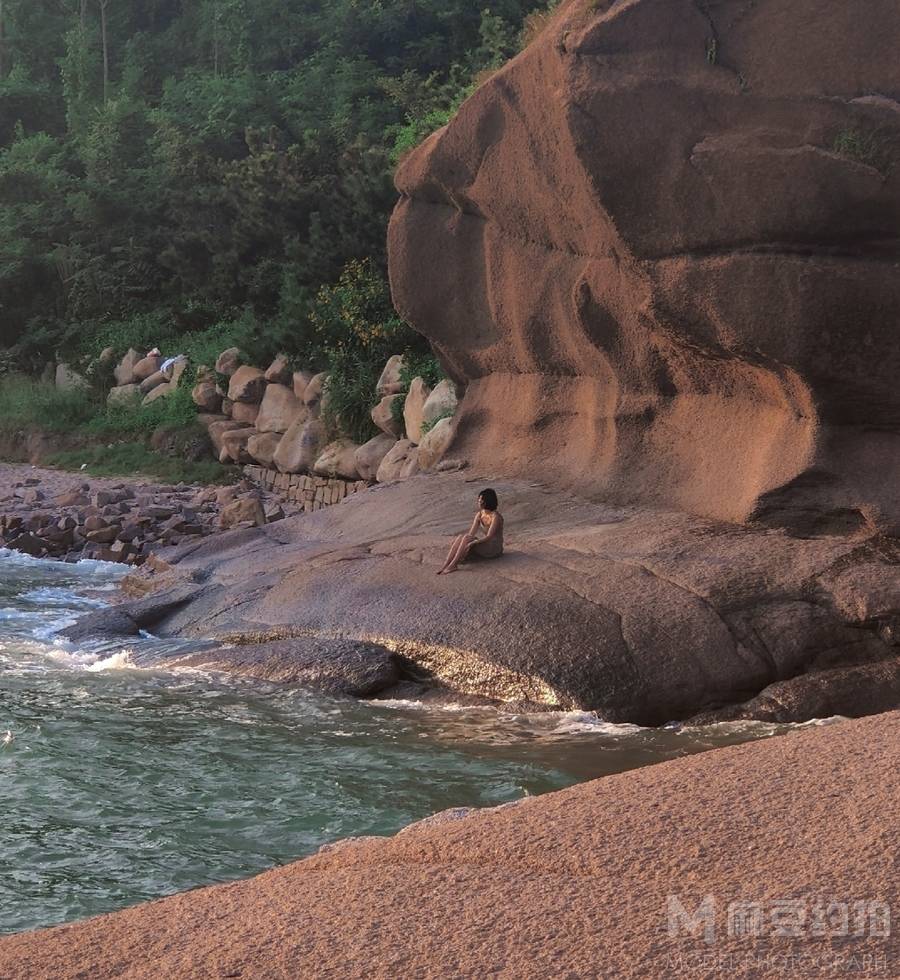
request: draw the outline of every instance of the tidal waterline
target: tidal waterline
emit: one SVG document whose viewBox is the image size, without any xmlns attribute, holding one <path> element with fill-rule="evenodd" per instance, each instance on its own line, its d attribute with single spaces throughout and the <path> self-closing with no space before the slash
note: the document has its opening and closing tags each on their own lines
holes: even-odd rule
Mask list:
<svg viewBox="0 0 900 980">
<path fill-rule="evenodd" d="M 777 733 L 787 728 L 752 724 L 689 730 L 675 727 L 653 730 L 604 724 L 588 713 L 513 715 L 489 709 L 427 708 L 403 702 L 372 704 L 326 698 L 291 688 L 208 674 L 133 668 L 129 657 L 154 641 L 138 640 L 129 647 L 74 649 L 54 640 L 54 632 L 82 612 L 103 603 L 122 572 L 97 562 L 74 565 L 37 561 L 0 550 L 0 786 L 5 811 L 0 839 L 0 933 L 71 921 L 204 884 L 244 877 L 310 853 L 326 842 L 349 836 L 390 834 L 411 822 L 448 807 L 495 805 L 608 774 L 723 745 Z"/>
</svg>

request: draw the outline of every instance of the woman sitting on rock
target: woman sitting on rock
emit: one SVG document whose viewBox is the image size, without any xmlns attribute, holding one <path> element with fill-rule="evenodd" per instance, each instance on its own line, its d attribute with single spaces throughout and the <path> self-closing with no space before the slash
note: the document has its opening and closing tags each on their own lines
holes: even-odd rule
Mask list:
<svg viewBox="0 0 900 980">
<path fill-rule="evenodd" d="M 478 510 L 468 533 L 455 538 L 445 563 L 437 574 L 443 574 L 455 571 L 459 563 L 471 555 L 483 558 L 499 558 L 503 551 L 503 532 L 504 520 L 498 509 L 498 500 L 496 492 L 492 489 L 484 489 L 478 496 Z M 478 538 L 479 529 L 485 532 L 482 538 Z"/>
</svg>

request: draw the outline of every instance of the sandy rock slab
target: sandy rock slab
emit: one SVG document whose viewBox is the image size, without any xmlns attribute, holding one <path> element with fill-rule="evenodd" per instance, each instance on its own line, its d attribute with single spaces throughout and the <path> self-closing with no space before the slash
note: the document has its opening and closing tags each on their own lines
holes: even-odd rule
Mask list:
<svg viewBox="0 0 900 980">
<path fill-rule="evenodd" d="M 172 560 L 182 574 L 208 572 L 211 589 L 202 601 L 190 602 L 160 624 L 162 633 L 200 638 L 235 621 L 238 596 L 241 619 L 254 628 L 289 626 L 299 631 L 383 643 L 452 690 L 510 702 L 533 702 L 551 708 L 592 710 L 608 721 L 656 725 L 751 701 L 765 689 L 815 677 L 802 696 L 771 691 L 749 710 L 768 720 L 799 720 L 833 714 L 862 715 L 897 705 L 886 668 L 900 652 L 887 586 L 900 566 L 900 548 L 883 539 L 831 536 L 798 541 L 782 530 L 704 522 L 680 513 L 617 508 L 537 485 L 509 482 L 465 469 L 459 473 L 420 474 L 355 496 L 297 521 L 262 527 L 224 549 L 214 540 L 175 550 Z M 470 526 L 478 492 L 484 485 L 496 488 L 505 520 L 505 553 L 499 560 L 466 562 L 454 575 L 437 577 L 451 540 Z M 856 686 L 836 671 L 859 667 Z"/>
<path fill-rule="evenodd" d="M 421 821 L 395 837 L 351 839 L 298 862 L 243 881 L 200 889 L 66 926 L 0 939 L 0 976 L 14 980 L 39 977 L 148 980 L 160 977 L 322 978 L 352 980 L 416 977 L 425 980 L 495 976 L 539 980 L 554 977 L 654 980 L 658 978 L 785 980 L 784 962 L 826 963 L 829 969 L 793 973 L 803 978 L 892 977 L 900 957 L 900 930 L 886 926 L 884 910 L 900 904 L 896 854 L 900 841 L 900 714 L 825 726 L 655 765 L 492 809 L 445 813 L 439 821 Z M 755 936 L 727 927 L 749 901 L 760 917 Z M 841 935 L 841 910 L 862 902 L 860 934 Z M 694 915 L 705 896 L 712 896 L 695 935 L 686 930 L 678 908 Z M 815 905 L 821 899 L 837 903 L 835 919 L 816 931 Z M 785 902 L 795 928 L 783 936 Z"/>
</svg>

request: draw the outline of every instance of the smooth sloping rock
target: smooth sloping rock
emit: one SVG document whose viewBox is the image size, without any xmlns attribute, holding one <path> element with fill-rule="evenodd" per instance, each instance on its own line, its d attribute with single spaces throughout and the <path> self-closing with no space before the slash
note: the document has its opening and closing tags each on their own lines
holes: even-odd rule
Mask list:
<svg viewBox="0 0 900 980">
<path fill-rule="evenodd" d="M 394 446 L 397 440 L 391 435 L 385 433 L 381 433 L 365 443 L 356 450 L 355 457 L 355 465 L 360 478 L 371 481 L 375 480 L 379 466 L 387 454 Z"/>
<path fill-rule="evenodd" d="M 406 397 L 400 393 L 386 395 L 371 409 L 371 418 L 375 425 L 385 433 L 398 438 L 403 437 L 403 420 L 402 407 Z M 394 405 L 398 405 L 399 409 L 395 414 Z"/>
<path fill-rule="evenodd" d="M 315 460 L 313 470 L 317 475 L 331 477 L 338 477 L 348 480 L 358 480 L 360 476 L 356 461 L 356 452 L 360 447 L 349 440 L 341 439 L 329 443 Z"/>
<path fill-rule="evenodd" d="M 260 432 L 285 433 L 297 421 L 301 419 L 305 421 L 307 412 L 304 403 L 296 396 L 292 388 L 280 383 L 270 383 L 267 387 L 261 404 L 256 424 Z"/>
<path fill-rule="evenodd" d="M 283 436 L 276 450 L 273 458 L 276 466 L 281 473 L 302 473 L 311 471 L 315 462 L 327 440 L 327 436 L 323 425 L 317 418 L 304 421 L 296 421 Z"/>
<path fill-rule="evenodd" d="M 800 540 L 763 528 L 738 527 L 679 514 L 592 503 L 558 489 L 461 473 L 404 480 L 307 516 L 295 535 L 249 543 L 213 570 L 212 580 L 226 582 L 230 593 L 265 570 L 270 585 L 240 608 L 245 620 L 358 637 L 379 636 L 456 691 L 596 711 L 607 721 L 660 724 L 728 704 L 745 703 L 769 685 L 801 673 L 889 660 L 897 651 L 876 621 L 864 626 L 841 613 L 823 584 L 836 568 L 868 564 L 872 558 L 858 541 L 834 537 Z M 505 523 L 506 552 L 500 560 L 470 562 L 434 585 L 451 538 L 469 528 L 478 492 L 487 484 L 497 490 Z M 208 606 L 180 614 L 166 626 L 202 635 L 215 610 Z M 185 569 L 210 567 L 202 547 L 184 559 Z"/>
<path fill-rule="evenodd" d="M 72 625 L 65 627 L 59 634 L 72 643 L 83 643 L 89 641 L 99 641 L 138 635 L 140 628 L 133 618 L 120 607 L 113 607 L 86 614 L 81 617 Z"/>
<path fill-rule="evenodd" d="M 393 355 L 388 360 L 376 384 L 376 394 L 380 397 L 387 395 L 403 392 L 403 384 L 401 380 L 401 374 L 404 364 L 402 355 Z"/>
<path fill-rule="evenodd" d="M 422 435 L 422 425 L 424 421 L 424 408 L 431 391 L 429 387 L 422 378 L 416 377 L 412 382 L 405 399 L 403 413 L 406 437 L 416 445 L 420 442 Z"/>
<path fill-rule="evenodd" d="M 238 348 L 229 348 L 221 353 L 218 357 L 215 364 L 215 373 L 230 377 L 235 374 L 239 367 L 246 362 L 246 355 Z"/>
<path fill-rule="evenodd" d="M 408 439 L 397 441 L 384 457 L 379 465 L 376 475 L 377 482 L 382 483 L 404 479 L 415 474 L 418 469 L 418 447 Z"/>
<path fill-rule="evenodd" d="M 114 376 L 118 387 L 135 383 L 134 368 L 137 363 L 141 361 L 144 355 L 132 348 L 130 348 L 114 370 Z"/>
<path fill-rule="evenodd" d="M 162 356 L 150 354 L 146 356 L 135 363 L 132 372 L 135 381 L 142 382 L 154 375 L 159 371 L 163 360 Z"/>
<path fill-rule="evenodd" d="M 233 402 L 242 402 L 256 404 L 262 400 L 267 385 L 264 373 L 258 368 L 247 365 L 236 369 L 231 378 L 228 389 L 228 398 Z"/>
<path fill-rule="evenodd" d="M 434 468 L 442 459 L 452 443 L 455 433 L 454 424 L 452 418 L 443 418 L 424 435 L 419 445 L 418 464 L 421 469 L 426 471 Z"/>
<path fill-rule="evenodd" d="M 422 409 L 422 423 L 429 423 L 443 417 L 451 417 L 456 411 L 458 404 L 455 386 L 449 379 L 444 379 L 437 384 L 426 400 Z"/>
<path fill-rule="evenodd" d="M 250 456 L 259 463 L 267 467 L 273 467 L 275 453 L 282 438 L 281 434 L 274 432 L 268 432 L 260 433 L 257 429 L 257 434 L 252 436 L 248 439 L 246 448 Z"/>
<path fill-rule="evenodd" d="M 754 514 L 802 534 L 811 508 L 827 534 L 840 517 L 855 516 L 855 525 L 900 530 L 900 349 L 896 341 L 900 312 L 899 172 L 879 153 L 900 138 L 900 60 L 888 53 L 898 36 L 894 0 L 870 0 L 861 18 L 852 4 L 772 0 L 741 4 L 646 0 L 591 3 L 569 0 L 530 47 L 483 83 L 452 120 L 402 161 L 396 177 L 401 194 L 388 234 L 392 296 L 401 315 L 429 338 L 451 375 L 466 385 L 459 449 L 478 468 L 616 499 L 742 522 Z M 872 134 L 869 154 L 859 152 L 859 134 Z"/>
</svg>

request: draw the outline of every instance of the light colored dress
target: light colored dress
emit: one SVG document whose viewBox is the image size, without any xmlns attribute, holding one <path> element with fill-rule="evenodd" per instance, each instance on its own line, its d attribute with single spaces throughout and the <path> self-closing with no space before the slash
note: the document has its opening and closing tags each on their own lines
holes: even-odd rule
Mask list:
<svg viewBox="0 0 900 980">
<path fill-rule="evenodd" d="M 503 519 L 499 512 L 482 512 L 479 521 L 480 527 L 489 531 L 494 521 L 500 522 L 494 537 L 480 540 L 472 546 L 471 553 L 481 558 L 496 558 L 501 556 L 503 552 Z"/>
</svg>

